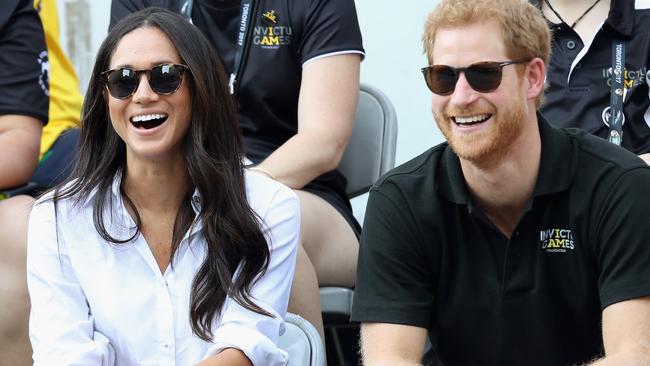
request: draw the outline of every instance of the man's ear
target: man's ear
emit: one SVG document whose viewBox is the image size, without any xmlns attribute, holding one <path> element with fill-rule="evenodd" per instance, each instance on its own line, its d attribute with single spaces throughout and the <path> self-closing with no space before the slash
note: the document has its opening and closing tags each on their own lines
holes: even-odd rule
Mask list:
<svg viewBox="0 0 650 366">
<path fill-rule="evenodd" d="M 527 82 L 526 85 L 527 88 L 526 93 L 526 98 L 530 100 L 536 99 L 543 93 L 546 75 L 546 66 L 542 59 L 536 57 L 529 61 L 527 65 L 525 76 Z"/>
</svg>

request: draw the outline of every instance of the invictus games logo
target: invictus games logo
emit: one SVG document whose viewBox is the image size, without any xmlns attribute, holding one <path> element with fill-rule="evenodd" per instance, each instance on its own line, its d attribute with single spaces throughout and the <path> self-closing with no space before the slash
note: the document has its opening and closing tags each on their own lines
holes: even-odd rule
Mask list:
<svg viewBox="0 0 650 366">
<path fill-rule="evenodd" d="M 262 20 L 268 25 L 273 25 L 277 24 L 277 16 L 274 9 L 269 11 L 265 12 L 262 14 Z"/>
<path fill-rule="evenodd" d="M 289 26 L 280 24 L 280 20 L 275 10 L 270 10 L 262 13 L 262 20 L 263 26 L 256 26 L 253 30 L 253 44 L 266 49 L 274 49 L 291 44 L 292 36 L 292 28 Z"/>
<path fill-rule="evenodd" d="M 571 229 L 548 229 L 546 230 L 540 230 L 540 238 L 541 248 L 548 253 L 560 252 L 563 253 L 567 252 L 567 250 L 574 250 L 574 240 Z"/>
<path fill-rule="evenodd" d="M 50 96 L 49 87 L 50 65 L 47 51 L 42 51 L 39 55 L 38 60 L 40 67 L 39 83 L 45 95 Z"/>
</svg>

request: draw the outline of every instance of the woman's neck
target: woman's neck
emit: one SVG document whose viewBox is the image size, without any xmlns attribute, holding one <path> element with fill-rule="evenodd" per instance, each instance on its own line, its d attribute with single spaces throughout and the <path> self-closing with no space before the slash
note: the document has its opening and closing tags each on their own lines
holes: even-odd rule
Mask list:
<svg viewBox="0 0 650 366">
<path fill-rule="evenodd" d="M 139 210 L 144 210 L 163 213 L 164 212 L 176 212 L 184 199 L 191 188 L 191 180 L 183 157 L 163 162 L 153 162 L 146 164 L 141 163 L 137 164 L 129 164 L 128 157 L 126 172 L 123 182 L 123 190 L 133 202 Z"/>
</svg>

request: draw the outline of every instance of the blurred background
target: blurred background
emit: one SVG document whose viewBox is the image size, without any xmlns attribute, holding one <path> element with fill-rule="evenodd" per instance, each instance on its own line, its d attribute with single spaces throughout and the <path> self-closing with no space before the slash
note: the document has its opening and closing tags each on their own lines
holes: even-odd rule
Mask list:
<svg viewBox="0 0 650 366">
<path fill-rule="evenodd" d="M 422 51 L 421 37 L 426 15 L 438 1 L 410 1 L 403 5 L 393 0 L 355 0 L 362 33 L 366 57 L 361 66 L 361 82 L 377 87 L 385 93 L 392 102 L 396 110 L 399 126 L 396 159 L 396 163 L 400 164 L 416 156 L 430 147 L 444 140 L 437 128 L 430 112 L 430 93 L 424 83 L 419 69 L 427 64 Z M 83 94 L 86 87 L 96 51 L 107 32 L 111 0 L 58 0 L 62 44 L 78 74 Z M 367 197 L 365 195 L 354 199 L 352 203 L 356 216 L 362 220 Z"/>
</svg>

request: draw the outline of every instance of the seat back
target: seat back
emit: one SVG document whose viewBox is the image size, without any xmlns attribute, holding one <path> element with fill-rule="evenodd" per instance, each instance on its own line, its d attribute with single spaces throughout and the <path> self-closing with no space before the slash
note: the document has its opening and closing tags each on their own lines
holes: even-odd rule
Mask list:
<svg viewBox="0 0 650 366">
<path fill-rule="evenodd" d="M 289 359 L 288 366 L 325 366 L 325 351 L 323 343 L 318 332 L 314 326 L 302 317 L 292 313 L 287 313 L 285 317 L 285 332 L 279 337 L 279 346 L 289 354 Z"/>
<path fill-rule="evenodd" d="M 393 105 L 384 93 L 378 89 L 365 84 L 361 84 L 354 126 L 349 142 L 343 156 L 338 169 L 347 178 L 347 186 L 346 193 L 351 198 L 367 192 L 374 182 L 384 173 L 394 167 L 397 136 L 397 118 Z"/>
</svg>

